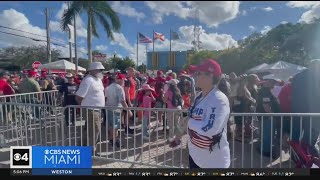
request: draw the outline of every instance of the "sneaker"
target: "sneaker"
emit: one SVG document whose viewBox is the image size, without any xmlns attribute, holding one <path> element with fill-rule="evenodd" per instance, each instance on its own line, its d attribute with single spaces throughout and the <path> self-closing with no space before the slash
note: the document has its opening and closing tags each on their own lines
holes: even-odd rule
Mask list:
<svg viewBox="0 0 320 180">
<path fill-rule="evenodd" d="M 173 140 L 172 142 L 171 140 L 169 147 L 174 148 L 180 145 L 181 144 L 181 140 Z"/>
<path fill-rule="evenodd" d="M 123 128 L 125 129 L 124 132 L 125 135 L 133 135 L 134 133 L 134 129 L 127 128 Z"/>
</svg>

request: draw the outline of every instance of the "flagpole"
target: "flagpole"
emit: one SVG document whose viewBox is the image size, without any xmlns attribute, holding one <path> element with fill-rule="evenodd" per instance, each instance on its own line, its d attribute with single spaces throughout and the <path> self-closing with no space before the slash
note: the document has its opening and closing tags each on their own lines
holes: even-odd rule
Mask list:
<svg viewBox="0 0 320 180">
<path fill-rule="evenodd" d="M 154 51 L 154 29 L 153 31 L 153 39 L 152 37 L 153 45 L 153 49 L 152 56 L 152 60 L 153 72 L 154 70 L 154 64 L 153 63 L 155 58 Z"/>
<path fill-rule="evenodd" d="M 171 28 L 170 30 L 170 44 L 169 57 L 169 62 L 168 66 L 171 68 L 172 59 L 171 58 L 172 54 L 171 56 L 171 39 L 172 41 L 171 32 Z"/>
<path fill-rule="evenodd" d="M 136 67 L 138 70 L 138 48 L 139 36 L 139 32 L 137 32 L 137 62 Z"/>
</svg>

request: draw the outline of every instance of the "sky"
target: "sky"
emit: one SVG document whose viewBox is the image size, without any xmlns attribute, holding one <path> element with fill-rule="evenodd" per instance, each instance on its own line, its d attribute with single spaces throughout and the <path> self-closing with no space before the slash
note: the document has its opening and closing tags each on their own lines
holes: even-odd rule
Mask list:
<svg viewBox="0 0 320 180">
<path fill-rule="evenodd" d="M 136 62 L 137 54 L 137 34 L 138 32 L 152 39 L 153 31 L 164 34 L 165 41 L 155 40 L 155 51 L 168 51 L 170 45 L 169 36 L 171 30 L 178 33 L 180 39 L 172 41 L 172 50 L 179 51 L 191 50 L 194 37 L 193 32 L 194 26 L 200 27 L 200 40 L 202 43 L 202 49 L 209 50 L 222 50 L 231 47 L 238 47 L 237 41 L 244 39 L 254 32 L 260 32 L 264 35 L 270 30 L 280 24 L 287 23 L 312 23 L 313 20 L 320 17 L 320 1 L 280 1 L 276 2 L 266 1 L 256 2 L 244 1 L 194 2 L 195 1 L 134 1 L 130 2 L 122 1 L 107 1 L 118 14 L 121 22 L 121 28 L 119 32 L 114 32 L 115 41 L 108 39 L 102 27 L 98 24 L 98 31 L 100 38 L 93 38 L 93 50 L 98 50 L 110 57 L 114 55 L 121 57 L 127 56 L 131 58 Z M 4 32 L 25 36 L 35 39 L 42 40 L 46 40 L 46 21 L 44 12 L 45 8 L 49 8 L 50 34 L 52 43 L 51 48 L 61 50 L 62 56 L 69 57 L 68 38 L 68 32 L 63 32 L 60 27 L 60 21 L 63 13 L 67 6 L 66 1 L 31 1 L 27 2 L 11 1 L 1 1 L 0 6 L 0 48 L 14 46 L 46 45 L 46 42 L 36 41 L 26 38 L 19 37 L 1 33 Z M 87 21 L 85 14 L 77 16 L 77 38 L 78 56 L 86 58 L 87 46 L 86 40 L 87 36 L 87 31 L 86 27 Z M 138 44 L 138 54 L 139 64 L 146 61 L 146 51 L 152 51 L 152 44 Z M 198 18 L 196 18 L 196 12 L 198 12 Z M 14 28 L 9 29 L 5 27 Z"/>
</svg>

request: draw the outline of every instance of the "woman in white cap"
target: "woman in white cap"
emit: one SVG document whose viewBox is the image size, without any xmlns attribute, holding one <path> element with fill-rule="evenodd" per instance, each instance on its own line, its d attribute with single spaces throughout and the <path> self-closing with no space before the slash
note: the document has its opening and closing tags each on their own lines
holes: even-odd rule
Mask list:
<svg viewBox="0 0 320 180">
<path fill-rule="evenodd" d="M 219 64 L 213 60 L 207 60 L 192 69 L 195 73 L 196 86 L 202 90 L 200 94 L 196 98 L 194 103 L 189 110 L 188 135 L 189 165 L 190 169 L 201 168 L 228 168 L 230 165 L 230 153 L 229 144 L 227 140 L 227 125 L 230 112 L 229 101 L 226 95 L 218 89 L 218 85 L 221 75 L 221 69 Z"/>
</svg>

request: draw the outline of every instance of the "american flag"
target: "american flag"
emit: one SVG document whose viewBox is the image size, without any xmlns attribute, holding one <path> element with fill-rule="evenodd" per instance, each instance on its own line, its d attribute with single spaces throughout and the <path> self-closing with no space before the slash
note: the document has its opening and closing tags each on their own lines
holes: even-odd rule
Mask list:
<svg viewBox="0 0 320 180">
<path fill-rule="evenodd" d="M 138 34 L 139 36 L 139 43 L 152 43 L 152 39 L 149 38 L 140 33 Z"/>
</svg>

